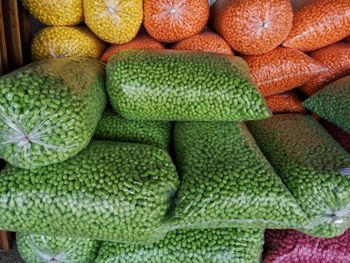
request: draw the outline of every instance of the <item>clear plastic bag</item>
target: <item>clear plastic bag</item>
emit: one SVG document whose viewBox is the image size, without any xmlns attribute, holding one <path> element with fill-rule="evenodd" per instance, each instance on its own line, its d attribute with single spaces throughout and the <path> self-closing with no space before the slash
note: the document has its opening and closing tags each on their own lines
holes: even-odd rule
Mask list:
<svg viewBox="0 0 350 263">
<path fill-rule="evenodd" d="M 20 256 L 24 259 L 26 263 L 51 263 L 55 262 L 70 263 L 93 263 L 98 253 L 101 244 L 96 240 L 76 238 L 60 237 L 55 237 L 33 234 L 17 233 L 16 237 L 16 241 Z"/>
<path fill-rule="evenodd" d="M 315 93 L 326 85 L 334 81 L 346 76 L 350 74 L 350 43 L 344 43 L 340 42 L 329 46 L 310 53 L 310 56 L 322 62 L 326 67 L 327 65 L 327 70 L 319 74 L 313 79 L 308 82 L 300 88 L 302 92 L 309 96 L 313 95 Z"/>
<path fill-rule="evenodd" d="M 99 121 L 107 101 L 105 90 L 105 75 L 103 63 L 95 60 L 82 58 L 62 58 L 36 62 L 12 72 L 0 78 L 0 157 L 17 167 L 28 168 L 43 166 L 63 161 L 73 156 L 83 149 L 88 144 Z"/>
<path fill-rule="evenodd" d="M 294 15 L 293 26 L 289 33 L 288 38 L 284 41 L 283 46 L 291 48 L 295 48 L 305 52 L 316 50 L 337 42 L 349 35 L 350 35 L 350 5 L 349 0 L 312 0 L 314 1 L 309 1 L 296 11 Z"/>
<path fill-rule="evenodd" d="M 95 131 L 94 138 L 104 140 L 108 140 L 122 142 L 139 143 L 143 144 L 152 145 L 163 149 L 168 150 L 170 145 L 171 131 L 172 126 L 170 122 L 153 121 L 139 121 L 129 120 L 122 118 L 119 114 L 115 113 L 112 109 L 107 109 L 104 113 Z"/>
<path fill-rule="evenodd" d="M 84 16 L 83 11 L 83 0 L 59 0 L 61 1 L 53 0 L 21 0 L 23 5 L 38 21 L 44 24 L 52 26 L 73 26 L 79 24 L 83 21 Z"/>
<path fill-rule="evenodd" d="M 152 146 L 127 143 L 121 143 L 98 141 L 92 141 L 89 146 L 73 158 L 61 163 L 31 170 L 21 169 L 9 166 L 1 172 L 0 181 L 0 229 L 23 232 L 37 233 L 54 236 L 80 237 L 129 243 L 152 242 L 163 237 L 163 233 L 158 230 L 169 209 L 178 186 L 178 178 L 175 167 L 167 152 Z"/>
<path fill-rule="evenodd" d="M 342 145 L 344 149 L 348 151 L 350 154 L 350 133 L 348 133 L 342 130 L 336 126 L 329 122 L 323 119 L 320 120 L 321 123 L 330 134 Z"/>
<path fill-rule="evenodd" d="M 31 44 L 31 56 L 34 61 L 52 58 L 73 57 L 84 57 L 98 59 L 105 48 L 105 44 L 84 26 L 75 27 L 59 26 L 53 27 L 46 27 L 39 31 L 34 37 Z"/>
<path fill-rule="evenodd" d="M 308 109 L 314 112 L 319 116 L 327 120 L 336 125 L 345 131 L 350 132 L 350 76 L 347 76 L 332 83 L 328 85 L 310 97 L 304 102 L 304 106 Z"/>
<path fill-rule="evenodd" d="M 176 50 L 190 50 L 208 52 L 213 52 L 222 54 L 233 55 L 233 51 L 226 41 L 217 34 L 207 29 L 193 36 L 183 40 L 175 44 L 172 48 Z"/>
<path fill-rule="evenodd" d="M 190 120 L 203 121 L 231 121 L 261 119 L 269 117 L 270 113 L 263 98 L 257 89 L 250 76 L 248 67 L 242 58 L 222 54 L 187 51 L 162 50 L 156 51 L 132 50 L 130 51 L 122 51 L 112 57 L 107 66 L 107 88 L 113 108 L 124 117 L 129 119 L 146 120 L 182 121 Z"/>
<path fill-rule="evenodd" d="M 299 97 L 295 91 L 289 91 L 275 95 L 269 96 L 265 98 L 268 106 L 273 113 L 301 113 L 306 112 Z"/>
<path fill-rule="evenodd" d="M 319 123 L 310 116 L 299 114 L 280 114 L 266 120 L 253 122 L 249 122 L 249 128 L 261 149 L 293 196 L 297 201 L 309 219 L 306 225 L 301 230 L 312 235 L 322 237 L 333 237 L 342 234 L 350 225 L 350 178 L 347 171 L 350 166 L 350 156 L 327 132 Z"/>
<path fill-rule="evenodd" d="M 188 263 L 196 262 L 219 263 L 229 263 L 233 262 L 248 263 L 260 263 L 263 246 L 263 230 L 253 229 L 215 229 L 213 230 L 178 230 L 167 234 L 165 238 L 157 243 L 150 245 L 132 245 L 104 242 L 96 259 L 95 263 L 142 263 L 146 262 L 153 263 L 162 263 L 175 262 Z"/>
<path fill-rule="evenodd" d="M 345 263 L 349 262 L 350 254 L 350 230 L 347 231 L 341 236 L 329 239 L 312 237 L 293 230 L 266 230 L 265 257 L 263 263 L 286 263 L 284 262 L 293 263 Z"/>
<path fill-rule="evenodd" d="M 209 17 L 209 5 L 208 0 L 144 0 L 144 26 L 148 33 L 154 38 L 161 42 L 168 43 L 176 42 L 189 37 L 198 33 L 205 27 Z"/>
<path fill-rule="evenodd" d="M 158 50 L 165 49 L 165 47 L 163 44 L 152 38 L 150 36 L 143 32 L 141 32 L 133 40 L 129 42 L 124 44 L 120 44 L 112 45 L 103 53 L 100 59 L 102 61 L 106 63 L 107 63 L 110 57 L 116 53 L 122 50 L 131 49 L 145 49 L 147 50 L 154 49 Z"/>
<path fill-rule="evenodd" d="M 259 149 L 244 123 L 218 122 L 180 122 L 175 124 L 174 138 L 177 167 L 179 174 L 182 179 L 177 195 L 174 214 L 172 214 L 169 223 L 166 227 L 170 229 L 204 228 L 240 227 L 249 228 L 288 228 L 302 226 L 306 217 L 293 197 L 289 192 Z"/>
<path fill-rule="evenodd" d="M 245 60 L 248 64 L 253 77 L 261 92 L 265 96 L 269 96 L 284 92 L 300 86 L 306 83 L 328 69 L 319 61 L 310 57 L 303 53 L 295 49 L 292 49 L 279 47 L 266 54 L 258 56 L 244 56 Z"/>
<path fill-rule="evenodd" d="M 116 44 L 122 44 L 131 41 L 137 34 L 141 26 L 143 17 L 143 11 L 142 0 L 83 0 L 85 21 L 87 25 L 99 38 L 109 43 Z"/>
<path fill-rule="evenodd" d="M 286 38 L 292 26 L 293 16 L 293 12 L 291 4 L 289 0 L 233 0 L 218 0 L 211 6 L 211 19 L 216 30 L 229 44 L 233 49 L 238 51 L 243 54 L 250 55 L 260 55 L 269 52 L 281 44 Z"/>
</svg>

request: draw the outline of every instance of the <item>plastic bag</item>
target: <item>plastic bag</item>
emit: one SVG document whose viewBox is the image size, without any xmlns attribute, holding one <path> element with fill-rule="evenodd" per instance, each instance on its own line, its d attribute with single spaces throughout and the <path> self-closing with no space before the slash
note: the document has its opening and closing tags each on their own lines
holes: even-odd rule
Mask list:
<svg viewBox="0 0 350 263">
<path fill-rule="evenodd" d="M 110 57 L 116 53 L 122 50 L 131 49 L 154 49 L 158 50 L 165 49 L 164 45 L 156 40 L 155 40 L 145 33 L 141 33 L 135 38 L 131 41 L 127 43 L 123 44 L 111 45 L 102 55 L 100 59 L 101 60 L 106 63 L 107 63 Z"/>
<path fill-rule="evenodd" d="M 338 80 L 328 85 L 324 88 L 309 98 L 304 102 L 304 106 L 308 109 L 314 112 L 319 116 L 327 120 L 336 125 L 345 131 L 350 132 L 350 76 L 346 77 Z"/>
<path fill-rule="evenodd" d="M 101 244 L 97 241 L 88 239 L 61 237 L 54 237 L 42 235 L 19 233 L 15 236 L 17 237 L 16 241 L 21 257 L 28 263 L 50 263 L 54 262 L 71 263 L 92 263 L 97 255 Z"/>
<path fill-rule="evenodd" d="M 31 170 L 21 169 L 9 166 L 1 172 L 0 181 L 0 229 L 37 233 L 55 236 L 80 237 L 119 242 L 151 242 L 160 238 L 159 230 L 162 221 L 171 205 L 173 196 L 178 186 L 178 177 L 170 156 L 165 151 L 152 146 L 138 144 L 97 141 L 92 141 L 89 146 L 77 155 L 65 162 Z"/>
<path fill-rule="evenodd" d="M 137 34 L 142 24 L 143 14 L 142 0 L 83 0 L 85 21 L 87 25 L 100 39 L 113 44 L 122 44 L 131 41 Z"/>
<path fill-rule="evenodd" d="M 63 161 L 75 155 L 87 146 L 100 119 L 106 103 L 104 65 L 96 60 L 81 58 L 62 58 L 36 62 L 12 72 L 0 78 L 0 157 L 17 167 L 28 168 L 43 166 Z"/>
<path fill-rule="evenodd" d="M 241 227 L 250 228 L 287 228 L 301 226 L 306 218 L 303 212 L 261 152 L 246 127 L 243 123 L 219 122 L 181 122 L 175 124 L 175 132 L 174 136 L 177 167 L 179 174 L 182 179 L 177 195 L 175 211 L 168 225 L 169 229 L 202 228 Z"/>
<path fill-rule="evenodd" d="M 229 0 L 217 0 L 211 8 L 211 19 L 216 30 L 229 44 L 233 49 L 238 51 L 243 54 L 250 55 L 260 55 L 268 52 L 279 46 L 286 38 L 292 26 L 293 16 L 293 12 L 291 4 L 289 0 L 237 0 L 233 1 Z"/>
<path fill-rule="evenodd" d="M 350 154 L 350 133 L 348 133 L 342 130 L 331 123 L 323 119 L 321 119 L 321 123 L 330 134 L 342 145 L 344 149 L 346 149 Z"/>
<path fill-rule="evenodd" d="M 124 117 L 129 119 L 148 120 L 183 121 L 189 120 L 208 121 L 218 120 L 223 121 L 231 121 L 255 119 L 260 119 L 268 117 L 270 113 L 264 100 L 251 79 L 247 65 L 242 59 L 237 57 L 212 53 L 166 50 L 153 51 L 134 50 L 132 51 L 122 51 L 112 57 L 107 66 L 107 88 L 113 108 Z"/>
<path fill-rule="evenodd" d="M 104 242 L 96 259 L 95 263 L 133 263 L 156 262 L 162 263 L 169 262 L 177 262 L 186 263 L 199 262 L 222 263 L 236 262 L 245 263 L 260 263 L 263 246 L 263 230 L 253 229 L 216 229 L 214 230 L 178 230 L 174 232 L 169 232 L 163 240 L 151 245 L 132 245 Z"/>
<path fill-rule="evenodd" d="M 266 54 L 258 56 L 244 56 L 245 61 L 248 63 L 251 73 L 261 92 L 265 96 L 269 96 L 284 92 L 300 86 L 314 78 L 321 73 L 328 69 L 320 62 L 295 49 L 292 49 L 279 47 Z"/>
<path fill-rule="evenodd" d="M 153 121 L 140 121 L 128 120 L 121 117 L 121 116 L 110 109 L 105 111 L 95 131 L 94 138 L 103 140 L 107 140 L 123 142 L 138 143 L 151 145 L 167 150 L 169 149 L 171 133 L 171 128 L 172 126 L 170 122 Z"/>
<path fill-rule="evenodd" d="M 342 234 L 350 225 L 350 178 L 347 171 L 350 166 L 350 156 L 326 131 L 319 123 L 310 116 L 298 114 L 280 114 L 266 120 L 253 122 L 249 122 L 249 128 L 261 149 L 291 193 L 295 198 L 309 219 L 307 223 L 301 230 L 312 235 L 322 237 L 333 237 Z"/>
<path fill-rule="evenodd" d="M 193 36 L 183 40 L 177 43 L 173 46 L 173 49 L 178 50 L 190 50 L 208 52 L 213 52 L 230 55 L 233 55 L 233 51 L 226 41 L 217 34 L 209 30 L 205 30 Z"/>
<path fill-rule="evenodd" d="M 22 0 L 23 6 L 40 22 L 47 25 L 54 26 L 73 26 L 79 24 L 83 21 L 84 16 L 83 11 L 83 0 L 66 0 L 62 1 L 52 0 Z"/>
<path fill-rule="evenodd" d="M 289 33 L 288 38 L 284 41 L 283 46 L 291 48 L 295 48 L 305 52 L 315 50 L 337 42 L 349 35 L 350 35 L 350 5 L 349 0 L 316 0 L 308 2 L 295 12 L 292 29 Z"/>
<path fill-rule="evenodd" d="M 297 112 L 302 113 L 306 111 L 303 106 L 301 101 L 296 92 L 292 91 L 288 91 L 283 93 L 266 97 L 266 101 L 268 106 L 273 113 L 294 113 L 292 112 L 299 113 Z"/>
<path fill-rule="evenodd" d="M 189 37 L 198 33 L 205 27 L 209 17 L 209 7 L 208 0 L 144 0 L 144 25 L 147 31 L 151 36 L 159 41 L 167 43 L 176 42 Z"/>
<path fill-rule="evenodd" d="M 346 76 L 350 74 L 350 43 L 344 43 L 340 42 L 310 53 L 310 56 L 321 61 L 325 65 L 327 66 L 327 70 L 319 74 L 313 79 L 300 88 L 302 92 L 309 96 L 313 95 L 315 93 L 326 85 L 338 79 Z"/>
<path fill-rule="evenodd" d="M 350 230 L 347 231 L 341 236 L 330 239 L 312 237 L 298 232 L 294 230 L 268 230 L 266 233 L 266 246 L 264 263 L 283 263 L 285 262 L 294 263 L 345 263 L 349 262 L 350 254 Z"/>
<path fill-rule="evenodd" d="M 34 37 L 31 46 L 31 56 L 34 61 L 51 58 L 74 57 L 84 57 L 98 59 L 105 48 L 105 44 L 100 40 L 91 32 L 87 28 L 82 26 L 76 27 L 56 26 L 58 27 L 46 27 L 39 31 Z"/>
</svg>

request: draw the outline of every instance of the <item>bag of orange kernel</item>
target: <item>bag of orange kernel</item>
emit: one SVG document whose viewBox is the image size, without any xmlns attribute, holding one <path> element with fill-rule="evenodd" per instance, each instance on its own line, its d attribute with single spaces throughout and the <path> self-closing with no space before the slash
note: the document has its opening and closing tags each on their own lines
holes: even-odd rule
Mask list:
<svg viewBox="0 0 350 263">
<path fill-rule="evenodd" d="M 350 74 L 350 43 L 340 42 L 312 52 L 309 55 L 314 58 L 320 60 L 326 67 L 327 65 L 327 70 L 323 72 L 318 75 L 313 79 L 300 88 L 302 92 L 309 96 L 312 95 L 325 86 L 336 80 L 346 76 Z"/>
<path fill-rule="evenodd" d="M 291 4 L 289 0 L 236 0 L 232 1 L 224 0 L 218 0 L 211 6 L 211 22 L 216 30 L 228 43 L 233 49 L 238 51 L 243 54 L 250 55 L 258 55 L 266 53 L 272 50 L 281 44 L 286 38 L 292 26 L 293 16 L 293 12 Z"/>
<path fill-rule="evenodd" d="M 104 52 L 100 58 L 100 60 L 106 63 L 107 63 L 109 58 L 113 55 L 122 50 L 131 49 L 140 49 L 153 50 L 151 49 L 158 50 L 165 49 L 164 45 L 156 40 L 150 37 L 147 33 L 143 32 L 140 32 L 133 40 L 127 43 L 123 44 L 118 44 L 112 45 Z"/>
<path fill-rule="evenodd" d="M 261 93 L 266 97 L 287 91 L 305 84 L 305 83 L 309 81 L 325 70 L 327 69 L 321 62 L 295 49 L 279 47 L 266 54 L 258 56 L 245 56 L 243 57 L 248 64 L 254 80 L 258 86 Z"/>
<path fill-rule="evenodd" d="M 166 43 L 173 43 L 189 37 L 198 33 L 205 27 L 209 17 L 209 5 L 208 0 L 144 0 L 144 25 L 148 33 L 157 40 Z"/>
<path fill-rule="evenodd" d="M 349 35 L 350 35 L 350 0 L 314 0 L 309 2 L 308 2 L 295 12 L 292 30 L 289 33 L 288 37 L 283 44 L 284 47 L 295 48 L 305 52 L 316 50 L 339 41 Z"/>
<path fill-rule="evenodd" d="M 190 50 L 206 52 L 212 52 L 230 55 L 233 55 L 233 51 L 226 41 L 217 34 L 207 29 L 206 29 L 201 32 L 193 36 L 183 40 L 175 44 L 172 48 L 176 50 Z"/>
<path fill-rule="evenodd" d="M 291 90 L 293 91 L 289 91 L 275 95 L 269 96 L 265 98 L 268 106 L 273 113 L 302 113 L 306 112 L 299 97 L 298 96 L 295 91 Z"/>
</svg>

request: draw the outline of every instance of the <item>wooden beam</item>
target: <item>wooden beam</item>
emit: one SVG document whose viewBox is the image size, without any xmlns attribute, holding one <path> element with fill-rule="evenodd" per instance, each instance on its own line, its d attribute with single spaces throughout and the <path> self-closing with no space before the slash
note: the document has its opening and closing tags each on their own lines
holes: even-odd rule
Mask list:
<svg viewBox="0 0 350 263">
<path fill-rule="evenodd" d="M 1 231 L 0 232 L 0 250 L 4 252 L 4 253 L 8 253 L 10 249 L 10 234 L 9 232 Z"/>
<path fill-rule="evenodd" d="M 8 72 L 8 62 L 7 53 L 6 38 L 5 34 L 4 17 L 2 9 L 2 3 L 0 3 L 0 75 L 1 75 Z"/>
</svg>

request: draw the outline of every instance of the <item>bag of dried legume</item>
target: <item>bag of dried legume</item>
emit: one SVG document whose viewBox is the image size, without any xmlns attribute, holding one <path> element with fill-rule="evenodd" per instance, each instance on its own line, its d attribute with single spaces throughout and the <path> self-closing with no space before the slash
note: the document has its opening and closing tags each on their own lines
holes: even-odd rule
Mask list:
<svg viewBox="0 0 350 263">
<path fill-rule="evenodd" d="M 205 52 L 165 50 L 126 50 L 112 56 L 107 65 L 107 88 L 112 106 L 122 117 L 135 120 L 194 121 L 237 121 L 268 118 L 270 113 L 262 96 L 257 89 L 251 78 L 247 64 L 241 58 L 227 55 Z"/>
<path fill-rule="evenodd" d="M 265 98 L 268 106 L 273 113 L 291 113 L 296 112 L 302 113 L 306 111 L 304 108 L 300 99 L 296 92 L 292 90 L 293 91 L 289 91 L 282 93 L 270 96 L 269 96 Z"/>
<path fill-rule="evenodd" d="M 122 44 L 131 41 L 137 34 L 142 24 L 143 14 L 142 0 L 83 0 L 85 22 L 90 29 L 101 39 L 109 43 L 116 44 Z"/>
<path fill-rule="evenodd" d="M 289 0 L 237 0 L 233 1 L 229 0 L 218 0 L 211 6 L 211 18 L 213 25 L 216 30 L 228 43 L 233 49 L 247 55 L 260 55 L 269 52 L 281 44 L 286 38 L 292 26 L 293 16 L 293 12 L 291 4 Z"/>
<path fill-rule="evenodd" d="M 280 263 L 284 262 L 311 263 L 345 263 L 349 261 L 350 255 L 350 230 L 346 231 L 343 235 L 329 239 L 325 238 L 318 238 L 303 234 L 294 230 L 266 230 L 266 237 L 264 257 L 263 263 Z"/>
<path fill-rule="evenodd" d="M 327 69 L 320 61 L 316 60 L 297 50 L 288 48 L 279 47 L 266 54 L 258 56 L 245 56 L 243 57 L 248 64 L 254 80 L 258 86 L 261 93 L 265 96 L 269 96 L 284 92 L 300 86 L 312 79 Z"/>
<path fill-rule="evenodd" d="M 46 27 L 39 31 L 34 37 L 31 44 L 31 56 L 34 61 L 52 58 L 75 57 L 84 57 L 98 59 L 105 48 L 105 44 L 99 39 L 89 30 L 83 26 L 76 27 L 58 26 Z"/>
<path fill-rule="evenodd" d="M 156 262 L 173 262 L 190 263 L 195 262 L 228 263 L 236 262 L 245 263 L 260 263 L 263 246 L 263 230 L 255 229 L 233 229 L 190 230 L 178 230 L 167 234 L 165 238 L 158 242 L 151 245 L 131 245 L 125 244 L 104 242 L 96 259 L 95 263 L 133 263 Z"/>
<path fill-rule="evenodd" d="M 341 128 L 345 131 L 350 132 L 350 76 L 347 76 L 332 83 L 328 85 L 310 97 L 303 103 L 305 107 L 315 113 L 319 116 L 327 120 Z"/>
<path fill-rule="evenodd" d="M 305 52 L 315 50 L 329 45 L 341 40 L 350 34 L 350 5 L 349 0 L 314 0 L 308 2 L 295 12 L 293 22 L 293 26 L 287 38 L 283 44 L 284 47 L 295 48 Z"/>
<path fill-rule="evenodd" d="M 100 247 L 100 242 L 95 240 L 78 238 L 58 237 L 48 236 L 35 234 L 17 233 L 16 238 L 16 243 L 21 257 L 28 263 L 60 262 L 75 263 L 93 263 Z"/>
<path fill-rule="evenodd" d="M 310 56 L 322 62 L 327 68 L 327 69 L 319 74 L 314 78 L 306 83 L 305 85 L 300 88 L 302 92 L 309 96 L 313 95 L 315 93 L 326 85 L 336 80 L 346 76 L 350 74 L 350 43 L 340 42 L 309 53 Z"/>
<path fill-rule="evenodd" d="M 176 42 L 189 37 L 198 33 L 205 27 L 209 17 L 209 7 L 208 0 L 144 0 L 144 27 L 151 36 L 159 41 L 167 43 Z"/>
<path fill-rule="evenodd" d="M 25 168 L 33 168 L 61 162 L 72 157 L 87 146 L 100 119 L 108 98 L 105 93 L 105 68 L 102 62 L 85 58 L 62 58 L 39 61 L 0 77 L 0 157 L 15 166 Z"/>
<path fill-rule="evenodd" d="M 348 133 L 339 128 L 331 123 L 323 119 L 320 120 L 321 123 L 325 128 L 346 150 L 350 153 L 350 133 Z"/>
<path fill-rule="evenodd" d="M 249 122 L 249 128 L 262 151 L 275 169 L 277 173 L 296 200 L 308 218 L 306 225 L 299 229 L 304 232 L 315 236 L 324 237 L 333 237 L 342 234 L 350 226 L 350 179 L 349 175 L 350 161 L 350 156 L 319 123 L 310 116 L 299 114 L 281 114 L 262 121 Z"/>
</svg>

